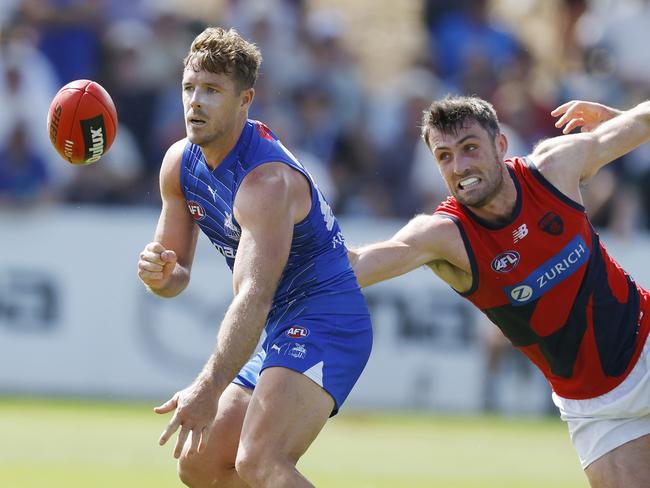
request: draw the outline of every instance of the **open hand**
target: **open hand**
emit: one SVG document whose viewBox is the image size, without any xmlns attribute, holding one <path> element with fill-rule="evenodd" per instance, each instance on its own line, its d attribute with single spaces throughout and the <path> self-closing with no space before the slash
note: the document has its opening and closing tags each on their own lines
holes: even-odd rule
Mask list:
<svg viewBox="0 0 650 488">
<path fill-rule="evenodd" d="M 582 132 L 591 132 L 602 123 L 613 118 L 621 113 L 620 111 L 598 103 L 585 101 L 573 100 L 559 106 L 550 113 L 555 117 L 560 117 L 554 125 L 558 128 L 564 126 L 562 133 L 567 134 L 580 126 Z"/>
<path fill-rule="evenodd" d="M 185 389 L 175 393 L 171 399 L 154 409 L 155 413 L 162 414 L 174 411 L 172 418 L 160 437 L 159 444 L 164 445 L 173 434 L 180 428 L 174 451 L 174 458 L 179 459 L 184 445 L 191 433 L 191 443 L 188 454 L 201 452 L 206 447 L 212 422 L 216 418 L 219 395 L 210 384 L 198 381 Z"/>
</svg>

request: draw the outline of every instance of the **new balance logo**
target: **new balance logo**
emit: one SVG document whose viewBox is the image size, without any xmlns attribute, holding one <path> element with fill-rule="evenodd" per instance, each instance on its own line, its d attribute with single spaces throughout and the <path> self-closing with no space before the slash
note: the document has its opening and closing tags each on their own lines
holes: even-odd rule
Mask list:
<svg viewBox="0 0 650 488">
<path fill-rule="evenodd" d="M 520 226 L 512 232 L 513 238 L 513 242 L 516 243 L 524 238 L 528 233 L 527 224 L 523 224 Z"/>
</svg>

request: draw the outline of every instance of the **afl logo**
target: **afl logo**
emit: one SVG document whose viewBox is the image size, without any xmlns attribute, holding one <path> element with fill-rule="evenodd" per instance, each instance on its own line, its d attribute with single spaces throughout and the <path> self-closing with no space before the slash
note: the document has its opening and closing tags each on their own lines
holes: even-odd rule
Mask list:
<svg viewBox="0 0 650 488">
<path fill-rule="evenodd" d="M 516 267 L 519 262 L 520 258 L 519 253 L 515 251 L 507 251 L 500 254 L 494 258 L 491 264 L 492 269 L 497 272 L 502 273 L 506 273 L 512 271 Z"/>
<path fill-rule="evenodd" d="M 201 204 L 195 201 L 188 201 L 187 206 L 192 217 L 195 221 L 199 221 L 204 219 L 206 215 L 205 211 Z"/>
<path fill-rule="evenodd" d="M 300 326 L 293 326 L 286 331 L 286 336 L 293 339 L 304 338 L 308 336 L 310 332 L 307 328 Z"/>
<path fill-rule="evenodd" d="M 532 297 L 533 293 L 533 288 L 527 285 L 521 285 L 512 289 L 510 293 L 512 299 L 518 302 L 526 302 Z"/>
</svg>

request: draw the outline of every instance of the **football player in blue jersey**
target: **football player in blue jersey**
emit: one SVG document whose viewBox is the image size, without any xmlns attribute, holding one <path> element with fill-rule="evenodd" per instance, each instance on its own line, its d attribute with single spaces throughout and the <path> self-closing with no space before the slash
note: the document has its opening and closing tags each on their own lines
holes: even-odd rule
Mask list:
<svg viewBox="0 0 650 488">
<path fill-rule="evenodd" d="M 313 485 L 297 471 L 296 464 L 331 415 L 337 412 L 365 366 L 371 350 L 372 331 L 367 307 L 350 265 L 338 223 L 310 175 L 264 124 L 247 118 L 261 57 L 257 48 L 234 31 L 210 27 L 196 37 L 184 62 L 182 93 L 187 137 L 169 147 L 160 170 L 162 209 L 153 241 L 139 254 L 138 275 L 151 292 L 163 297 L 174 297 L 188 285 L 199 230 L 204 232 L 232 269 L 234 297 L 220 325 L 214 350 L 194 382 L 154 410 L 158 413 L 174 413 L 159 440 L 162 445 L 178 430 L 175 451 L 180 479 L 190 487 L 252 486 L 305 487 Z M 254 352 L 264 330 L 265 336 L 260 352 Z"/>
</svg>

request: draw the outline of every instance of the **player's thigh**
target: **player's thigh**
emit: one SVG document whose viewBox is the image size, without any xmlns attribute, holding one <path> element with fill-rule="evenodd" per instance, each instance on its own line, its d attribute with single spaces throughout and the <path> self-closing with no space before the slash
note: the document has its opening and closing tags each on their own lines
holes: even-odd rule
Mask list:
<svg viewBox="0 0 650 488">
<path fill-rule="evenodd" d="M 649 434 L 628 442 L 609 452 L 588 466 L 585 471 L 592 488 L 648 488 L 650 481 L 650 434 Z"/>
<path fill-rule="evenodd" d="M 243 458 L 266 459 L 278 459 L 295 463 L 304 453 L 319 433 L 330 415 L 335 405 L 332 397 L 320 386 L 303 374 L 283 367 L 269 367 L 263 371 L 252 396 L 242 430 L 239 455 Z"/>
<path fill-rule="evenodd" d="M 219 400 L 217 416 L 211 428 L 207 445 L 201 452 L 188 455 L 191 439 L 188 438 L 179 461 L 179 471 L 187 471 L 198 472 L 230 469 L 234 468 L 242 428 L 253 390 L 231 383 L 226 389 Z"/>
</svg>

